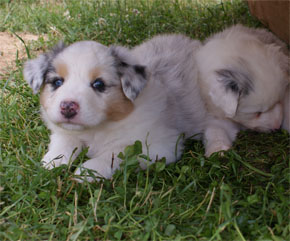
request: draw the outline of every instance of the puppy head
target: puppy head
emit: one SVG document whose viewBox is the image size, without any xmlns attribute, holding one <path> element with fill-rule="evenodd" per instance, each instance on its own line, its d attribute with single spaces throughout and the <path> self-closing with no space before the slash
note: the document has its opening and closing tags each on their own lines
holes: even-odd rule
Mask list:
<svg viewBox="0 0 290 241">
<path fill-rule="evenodd" d="M 208 107 L 209 111 L 220 118 L 228 118 L 243 125 L 248 128 L 257 130 L 266 131 L 279 128 L 283 119 L 282 108 L 280 102 L 283 98 L 286 86 L 289 82 L 288 77 L 289 70 L 286 66 L 288 62 L 288 58 L 277 44 L 273 43 L 268 44 L 261 41 L 253 32 L 249 32 L 247 28 L 238 25 L 216 35 L 207 41 L 197 54 L 197 62 L 200 74 L 199 79 L 202 95 Z"/>
<path fill-rule="evenodd" d="M 27 61 L 24 67 L 24 77 L 36 94 L 41 89 L 40 98 L 44 119 L 48 122 L 66 129 L 80 129 L 96 127 L 105 121 L 117 121 L 126 118 L 134 109 L 134 101 L 146 84 L 146 79 L 145 68 L 137 64 L 127 48 L 113 46 L 109 48 L 93 41 L 78 42 L 66 47 L 61 43 L 51 51 L 42 55 L 35 59 Z"/>
</svg>

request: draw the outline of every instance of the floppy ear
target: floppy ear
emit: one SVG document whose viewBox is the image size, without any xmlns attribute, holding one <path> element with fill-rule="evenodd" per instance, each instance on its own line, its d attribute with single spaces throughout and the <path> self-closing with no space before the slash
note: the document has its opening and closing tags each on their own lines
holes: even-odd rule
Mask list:
<svg viewBox="0 0 290 241">
<path fill-rule="evenodd" d="M 231 118 L 235 116 L 238 106 L 240 97 L 247 96 L 249 92 L 253 90 L 253 84 L 251 80 L 248 75 L 237 70 L 225 69 L 221 69 L 216 71 L 214 76 L 215 80 L 210 86 L 209 95 L 215 105 L 220 108 L 225 112 L 226 117 Z"/>
<path fill-rule="evenodd" d="M 39 55 L 36 59 L 29 60 L 25 63 L 23 72 L 24 78 L 28 83 L 33 90 L 34 94 L 36 94 L 40 89 L 43 84 L 45 77 L 45 76 L 49 69 L 51 64 L 52 59 L 66 47 L 63 43 L 64 42 L 59 42 L 51 51 L 45 54 L 43 54 Z"/>
<path fill-rule="evenodd" d="M 218 79 L 221 77 L 215 76 L 215 80 L 210 85 L 208 94 L 211 99 L 212 103 L 217 107 L 218 107 L 224 111 L 225 115 L 227 118 L 231 118 L 235 116 L 238 104 L 239 97 L 238 93 L 233 91 L 229 91 L 226 89 L 224 84 Z"/>
<path fill-rule="evenodd" d="M 145 86 L 147 82 L 146 75 L 146 68 L 136 63 L 135 59 L 131 55 L 130 50 L 126 48 L 118 46 L 111 46 L 110 49 L 112 56 L 115 58 L 118 75 L 120 76 L 122 88 L 124 93 L 126 97 L 132 101 L 134 101 Z"/>
<path fill-rule="evenodd" d="M 45 74 L 47 71 L 49 64 L 47 55 L 43 54 L 38 57 L 38 58 L 30 60 L 27 61 L 24 66 L 23 75 L 24 73 L 24 78 L 28 83 L 32 89 L 35 95 L 38 92 L 42 85 L 44 81 Z"/>
</svg>

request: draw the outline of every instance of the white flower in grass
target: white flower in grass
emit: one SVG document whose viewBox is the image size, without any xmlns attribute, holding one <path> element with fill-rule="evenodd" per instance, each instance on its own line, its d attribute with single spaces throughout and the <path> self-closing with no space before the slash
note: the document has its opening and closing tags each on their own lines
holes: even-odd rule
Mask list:
<svg viewBox="0 0 290 241">
<path fill-rule="evenodd" d="M 107 25 L 107 23 L 106 19 L 102 18 L 99 18 L 97 22 L 97 24 L 101 25 L 99 26 L 103 26 Z"/>
<path fill-rule="evenodd" d="M 140 13 L 141 12 L 137 9 L 133 9 L 132 11 L 135 15 L 139 15 Z"/>
<path fill-rule="evenodd" d="M 69 10 L 66 10 L 63 14 L 64 18 L 65 16 L 67 20 L 70 20 L 71 18 Z"/>
<path fill-rule="evenodd" d="M 55 26 L 51 26 L 48 28 L 50 28 L 53 35 L 59 35 L 60 34 L 56 27 Z"/>
</svg>

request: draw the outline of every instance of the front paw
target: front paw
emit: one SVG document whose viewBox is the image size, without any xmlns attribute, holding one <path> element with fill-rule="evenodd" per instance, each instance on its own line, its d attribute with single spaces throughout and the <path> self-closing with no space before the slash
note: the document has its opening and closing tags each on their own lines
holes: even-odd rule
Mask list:
<svg viewBox="0 0 290 241">
<path fill-rule="evenodd" d="M 216 152 L 229 150 L 231 147 L 231 146 L 224 143 L 218 142 L 211 144 L 206 147 L 206 151 L 205 155 L 206 157 L 210 157 L 212 154 Z M 223 153 L 220 154 L 223 156 Z"/>
<path fill-rule="evenodd" d="M 78 168 L 76 169 L 75 173 L 76 177 L 76 181 L 81 182 L 84 180 L 91 182 L 95 180 L 99 181 L 103 178 L 107 179 L 111 178 L 114 172 L 113 168 L 111 167 L 111 163 L 107 163 L 96 159 L 90 159 L 84 163 Z"/>
<path fill-rule="evenodd" d="M 63 164 L 68 164 L 68 160 L 66 159 L 64 155 L 59 155 L 54 157 L 51 155 L 47 153 L 43 158 L 41 162 L 44 168 L 49 169 L 49 170 L 59 166 Z"/>
</svg>

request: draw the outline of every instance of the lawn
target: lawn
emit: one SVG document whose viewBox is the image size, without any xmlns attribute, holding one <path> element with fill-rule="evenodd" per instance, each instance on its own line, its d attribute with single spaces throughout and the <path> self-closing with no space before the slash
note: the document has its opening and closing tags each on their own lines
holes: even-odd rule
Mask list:
<svg viewBox="0 0 290 241">
<path fill-rule="evenodd" d="M 200 141 L 187 140 L 183 157 L 179 162 L 166 166 L 162 160 L 144 171 L 136 172 L 138 152 L 138 145 L 127 147 L 123 154 L 129 154 L 132 162 L 123 164 L 121 170 L 116 173 L 112 179 L 93 183 L 76 183 L 73 179 L 73 167 L 62 166 L 51 171 L 46 170 L 41 166 L 40 161 L 47 148 L 49 133 L 40 118 L 38 96 L 34 95 L 22 77 L 23 64 L 27 57 L 22 58 L 15 52 L 15 67 L 0 75 L 0 240 L 264 240 L 290 240 L 289 207 L 289 135 L 285 130 L 267 134 L 247 131 L 240 133 L 234 147 L 221 158 L 217 153 L 205 159 L 203 145 Z M 31 0 L 19 1 L 0 0 L 0 32 L 20 33 L 24 32 L 46 36 L 38 41 L 26 43 L 27 53 L 34 57 L 40 52 L 48 49 L 60 40 L 70 43 L 86 39 L 95 40 L 106 45 L 116 43 L 128 46 L 133 46 L 159 33 L 183 33 L 194 38 L 203 39 L 227 26 L 238 23 L 254 27 L 261 26 L 249 13 L 246 3 L 242 1 L 163 0 L 75 1 Z M 80 163 L 86 159 L 84 150 L 78 159 Z"/>
</svg>

